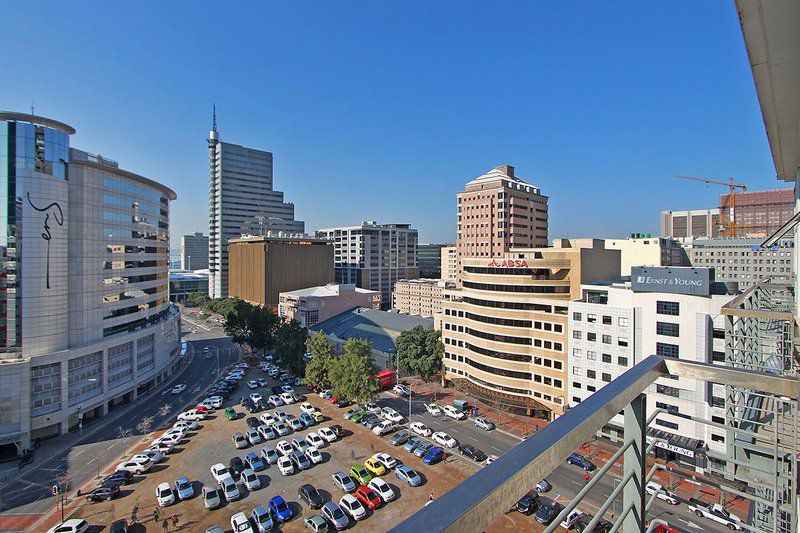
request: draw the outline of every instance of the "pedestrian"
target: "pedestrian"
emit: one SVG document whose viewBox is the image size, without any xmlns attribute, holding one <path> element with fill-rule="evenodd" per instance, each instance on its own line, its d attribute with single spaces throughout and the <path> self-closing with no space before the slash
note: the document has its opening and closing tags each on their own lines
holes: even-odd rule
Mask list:
<svg viewBox="0 0 800 533">
<path fill-rule="evenodd" d="M 434 500 L 434 496 L 433 492 L 430 492 L 429 496 L 429 500 L 432 501 Z"/>
<path fill-rule="evenodd" d="M 172 520 L 173 526 L 177 527 L 179 522 L 179 518 L 178 515 L 172 515 Z"/>
<path fill-rule="evenodd" d="M 164 533 L 167 533 L 168 529 L 168 522 L 165 518 L 162 523 L 162 528 Z"/>
<path fill-rule="evenodd" d="M 591 476 L 588 472 L 585 472 L 584 476 L 585 484 L 589 485 L 588 484 L 590 480 Z"/>
<path fill-rule="evenodd" d="M 159 511 L 157 507 L 155 509 L 154 507 L 152 514 L 154 522 L 157 522 L 159 518 Z"/>
<path fill-rule="evenodd" d="M 373 453 L 375 452 L 375 448 L 374 443 L 370 443 L 370 448 Z"/>
<path fill-rule="evenodd" d="M 135 523 L 137 518 L 138 510 L 138 505 L 134 505 L 131 512 L 131 523 Z"/>
<path fill-rule="evenodd" d="M 351 459 L 355 459 L 355 453 L 353 449 L 350 450 Z"/>
</svg>

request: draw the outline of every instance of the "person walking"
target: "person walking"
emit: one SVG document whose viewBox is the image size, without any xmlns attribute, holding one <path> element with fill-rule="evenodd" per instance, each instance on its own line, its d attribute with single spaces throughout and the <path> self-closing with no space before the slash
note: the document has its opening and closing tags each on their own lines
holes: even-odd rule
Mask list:
<svg viewBox="0 0 800 533">
<path fill-rule="evenodd" d="M 155 509 L 154 507 L 152 514 L 154 522 L 158 522 L 159 516 L 159 511 L 157 507 Z"/>
<path fill-rule="evenodd" d="M 135 523 L 137 518 L 138 510 L 138 505 L 134 505 L 131 512 L 131 520 L 130 518 L 131 523 Z"/>
<path fill-rule="evenodd" d="M 434 493 L 432 492 L 430 492 L 429 496 L 429 500 L 432 501 L 434 500 Z"/>
<path fill-rule="evenodd" d="M 164 519 L 162 523 L 162 527 L 163 533 L 167 533 L 168 531 L 169 524 L 167 519 Z"/>
<path fill-rule="evenodd" d="M 591 476 L 589 473 L 590 472 L 585 472 L 584 477 L 585 485 L 589 485 L 588 484 L 590 480 Z"/>
</svg>

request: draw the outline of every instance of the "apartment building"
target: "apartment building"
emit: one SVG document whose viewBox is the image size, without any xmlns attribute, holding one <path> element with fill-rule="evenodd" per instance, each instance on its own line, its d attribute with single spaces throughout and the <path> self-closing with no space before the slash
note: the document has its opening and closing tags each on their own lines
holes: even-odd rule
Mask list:
<svg viewBox="0 0 800 533">
<path fill-rule="evenodd" d="M 710 209 L 675 211 L 661 211 L 660 224 L 660 237 L 671 238 L 710 237 L 714 238 L 719 237 L 723 228 L 721 223 L 720 210 L 717 208 Z"/>
<path fill-rule="evenodd" d="M 515 176 L 515 167 L 508 165 L 497 167 L 467 183 L 463 192 L 457 194 L 458 209 L 457 256 L 459 262 L 465 257 L 501 257 L 513 247 L 522 248 L 546 247 L 548 242 L 548 197 L 542 195 L 540 189 Z M 463 271 L 459 263 L 457 277 Z"/>
<path fill-rule="evenodd" d="M 455 287 L 455 282 L 446 280 L 421 278 L 410 280 L 401 280 L 396 283 L 393 295 L 392 308 L 399 312 L 426 317 L 432 317 L 442 312 L 443 290 Z"/>
<path fill-rule="evenodd" d="M 418 232 L 407 224 L 378 224 L 374 221 L 366 221 L 356 226 L 340 227 L 321 229 L 316 232 L 316 237 L 327 240 L 333 244 L 336 283 L 353 284 L 361 288 L 381 292 L 382 307 L 388 309 L 392 301 L 392 291 L 396 282 L 402 279 L 412 279 L 420 277 L 417 256 Z"/>
<path fill-rule="evenodd" d="M 281 292 L 279 296 L 278 315 L 288 320 L 296 320 L 302 327 L 310 328 L 348 310 L 355 308 L 380 309 L 381 297 L 379 292 L 360 288 L 352 284 L 328 284 L 291 291 Z"/>
<path fill-rule="evenodd" d="M 516 249 L 499 257 L 466 257 L 461 259 L 463 274 L 461 288 L 445 289 L 441 322 L 444 347 L 443 379 L 458 389 L 504 409 L 546 419 L 562 414 L 567 404 L 568 309 L 570 301 L 580 298 L 581 283 L 617 278 L 620 270 L 620 250 L 607 250 L 600 239 L 556 239 L 552 248 Z"/>
<path fill-rule="evenodd" d="M 775 244 L 768 247 L 762 247 L 763 238 L 743 238 L 699 239 L 687 240 L 685 245 L 692 267 L 711 267 L 715 269 L 717 280 L 723 282 L 737 282 L 742 291 L 764 280 L 781 281 L 790 281 L 794 267 L 794 239 L 790 236 L 779 240 Z"/>
<path fill-rule="evenodd" d="M 617 249 L 621 251 L 621 276 L 630 276 L 632 267 L 645 265 L 652 266 L 689 266 L 689 259 L 685 250 L 679 242 L 673 239 L 654 237 L 648 234 L 633 233 L 627 239 L 605 239 L 605 246 L 610 249 Z"/>
<path fill-rule="evenodd" d="M 441 249 L 441 266 L 440 270 L 442 279 L 455 281 L 457 276 L 457 250 L 456 246 L 446 246 Z"/>
<path fill-rule="evenodd" d="M 694 361 L 725 365 L 725 328 L 721 308 L 734 297 L 730 286 L 714 280 L 714 268 L 671 267 L 636 267 L 630 280 L 581 285 L 581 299 L 569 303 L 569 404 L 574 406 L 652 354 Z M 649 414 L 660 408 L 667 411 L 657 415 L 648 433 L 648 442 L 656 441 L 656 457 L 690 466 L 701 472 L 707 468 L 724 472 L 725 431 L 687 418 L 694 417 L 719 423 L 725 420 L 725 387 L 688 378 L 664 376 L 647 389 Z M 601 431 L 601 435 L 616 443 L 623 442 L 624 419 L 616 414 Z"/>
</svg>

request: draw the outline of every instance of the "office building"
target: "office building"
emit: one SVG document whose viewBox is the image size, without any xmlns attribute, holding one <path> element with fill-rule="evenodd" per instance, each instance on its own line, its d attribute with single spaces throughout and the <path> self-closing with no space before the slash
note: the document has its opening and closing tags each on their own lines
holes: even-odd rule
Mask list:
<svg viewBox="0 0 800 533">
<path fill-rule="evenodd" d="M 681 244 L 673 239 L 654 237 L 648 234 L 633 233 L 627 239 L 605 239 L 605 246 L 610 249 L 617 249 L 621 251 L 621 276 L 629 276 L 633 266 L 690 266 L 686 251 Z"/>
<path fill-rule="evenodd" d="M 457 250 L 456 246 L 447 246 L 441 248 L 441 279 L 455 281 L 457 277 L 457 267 L 458 263 L 457 258 Z"/>
<path fill-rule="evenodd" d="M 785 238 L 780 239 L 768 247 L 762 246 L 764 238 L 744 238 L 692 239 L 687 241 L 685 246 L 692 265 L 696 267 L 711 267 L 715 269 L 717 281 L 738 283 L 741 290 L 745 290 L 753 285 L 766 280 L 787 282 L 791 280 L 794 269 L 794 241 L 791 234 Z"/>
<path fill-rule="evenodd" d="M 251 303 L 266 306 L 277 311 L 279 302 L 279 293 L 331 283 L 334 277 L 333 247 L 325 240 L 309 238 L 253 237 L 229 240 L 229 297 L 237 297 Z"/>
<path fill-rule="evenodd" d="M 730 194 L 720 194 L 720 214 L 722 222 L 731 221 L 731 212 L 735 215 L 735 237 L 754 238 L 766 238 L 791 219 L 794 213 L 794 189 L 778 189 L 774 190 L 736 192 L 733 202 Z M 730 236 L 727 232 L 724 236 Z"/>
<path fill-rule="evenodd" d="M 294 204 L 285 202 L 283 193 L 273 189 L 273 153 L 221 141 L 214 119 L 214 125 L 209 135 L 209 248 L 208 252 L 209 284 L 209 295 L 213 298 L 223 298 L 228 296 L 228 240 L 250 233 L 264 235 L 269 231 L 290 235 L 304 234 L 305 222 L 294 220 Z"/>
<path fill-rule="evenodd" d="M 196 232 L 192 235 L 185 235 L 181 237 L 180 262 L 180 270 L 203 270 L 208 269 L 208 260 L 209 238 L 200 232 Z"/>
<path fill-rule="evenodd" d="M 189 295 L 195 293 L 208 294 L 208 269 L 193 271 L 176 269 L 169 270 L 169 287 L 170 301 L 177 303 L 183 303 Z"/>
<path fill-rule="evenodd" d="M 438 279 L 442 277 L 441 265 L 442 261 L 441 256 L 442 250 L 448 246 L 444 244 L 419 244 L 417 248 L 418 256 L 419 276 L 425 278 Z"/>
<path fill-rule="evenodd" d="M 443 290 L 455 287 L 455 282 L 446 280 L 421 278 L 410 280 L 401 280 L 396 283 L 393 294 L 392 309 L 399 312 L 426 317 L 432 317 L 442 312 Z"/>
<path fill-rule="evenodd" d="M 651 354 L 698 362 L 725 365 L 725 319 L 721 312 L 723 306 L 733 299 L 732 288 L 714 280 L 714 268 L 670 267 L 634 267 L 631 280 L 581 285 L 581 299 L 569 303 L 569 403 L 575 406 Z M 698 423 L 686 417 L 723 422 L 725 415 L 725 388 L 720 385 L 709 385 L 699 380 L 666 376 L 658 379 L 647 390 L 648 417 L 659 407 L 667 411 L 656 416 L 648 434 L 648 442 L 656 440 L 656 457 L 689 466 L 701 472 L 708 468 L 719 472 L 725 468 L 715 457 L 725 453 L 725 430 Z M 616 414 L 599 433 L 614 442 L 623 442 L 624 418 Z"/>
<path fill-rule="evenodd" d="M 418 234 L 416 229 L 412 229 L 409 224 L 378 224 L 374 221 L 366 221 L 356 226 L 329 228 L 316 231 L 316 237 L 330 241 L 334 245 L 335 283 L 354 284 L 358 287 L 381 292 L 382 307 L 389 308 L 392 300 L 391 294 L 395 283 L 401 279 L 419 278 L 417 255 Z"/>
<path fill-rule="evenodd" d="M 562 414 L 567 404 L 567 327 L 569 302 L 580 297 L 581 283 L 619 277 L 621 251 L 605 249 L 602 240 L 582 239 L 556 239 L 552 248 L 517 249 L 500 257 L 467 257 L 461 259 L 462 281 L 460 289 L 446 289 L 441 320 L 444 347 L 443 380 L 464 391 L 500 408 L 546 419 Z"/>
<path fill-rule="evenodd" d="M 540 193 L 540 189 L 516 177 L 514 166 L 504 165 L 495 168 L 467 183 L 463 192 L 457 193 L 458 211 L 457 255 L 459 262 L 465 257 L 501 257 L 513 247 L 522 248 L 546 247 L 548 242 L 548 198 Z M 457 276 L 462 272 L 459 264 Z"/>
<path fill-rule="evenodd" d="M 0 112 L 0 176 L 6 208 L 0 218 L 3 238 L 0 250 L 0 405 L 4 406 L 0 424 L 0 445 L 30 448 L 32 441 L 66 433 L 136 397 L 173 373 L 179 361 L 180 323 L 178 312 L 168 302 L 169 202 L 177 197 L 171 189 L 157 182 L 120 168 L 118 162 L 69 147 L 73 128 L 58 121 L 22 113 Z"/>
<path fill-rule="evenodd" d="M 718 208 L 710 209 L 683 211 L 665 211 L 661 212 L 660 228 L 661 228 L 661 237 L 677 239 L 691 237 L 719 237 L 723 228 L 721 223 L 720 212 Z"/>
<path fill-rule="evenodd" d="M 380 309 L 381 297 L 379 292 L 360 288 L 352 284 L 327 284 L 327 285 L 311 287 L 292 291 L 281 292 L 279 296 L 278 315 L 288 320 L 296 320 L 302 327 L 309 328 L 334 316 L 354 308 Z"/>
</svg>

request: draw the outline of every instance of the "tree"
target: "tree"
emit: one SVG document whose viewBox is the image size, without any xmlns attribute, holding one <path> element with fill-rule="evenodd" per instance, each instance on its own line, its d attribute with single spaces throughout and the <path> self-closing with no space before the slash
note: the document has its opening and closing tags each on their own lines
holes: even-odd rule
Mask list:
<svg viewBox="0 0 800 533">
<path fill-rule="evenodd" d="M 230 299 L 224 306 L 228 307 L 224 327 L 226 334 L 230 336 L 235 343 L 242 344 L 249 344 L 254 351 L 263 353 L 275 347 L 277 331 L 281 323 L 280 318 L 269 309 L 252 305 L 239 299 Z"/>
<path fill-rule="evenodd" d="M 302 373 L 305 366 L 305 361 L 304 357 L 306 349 L 306 342 L 308 338 L 308 332 L 295 319 L 289 321 L 280 323 L 277 328 L 275 336 L 276 356 L 276 362 L 281 366 L 290 372 L 297 375 Z"/>
<path fill-rule="evenodd" d="M 150 416 L 144 416 L 139 422 L 136 427 L 140 434 L 145 435 L 149 434 L 152 427 L 154 421 L 154 417 Z"/>
<path fill-rule="evenodd" d="M 210 299 L 207 295 L 199 292 L 188 294 L 185 304 L 189 307 L 205 307 Z"/>
<path fill-rule="evenodd" d="M 323 331 L 319 331 L 307 339 L 306 344 L 306 348 L 312 355 L 311 359 L 306 365 L 304 382 L 308 385 L 313 385 L 319 387 L 325 387 L 329 385 L 329 372 L 334 361 L 333 353 L 333 346 Z"/>
<path fill-rule="evenodd" d="M 344 343 L 344 353 L 339 357 L 334 359 L 328 374 L 336 396 L 345 397 L 357 402 L 371 401 L 379 391 L 379 385 L 376 378 L 371 344 L 367 340 L 350 338 Z"/>
<path fill-rule="evenodd" d="M 398 368 L 412 372 L 424 377 L 429 377 L 440 370 L 444 347 L 441 341 L 441 333 L 437 331 L 427 331 L 421 326 L 416 326 L 410 330 L 403 331 L 396 341 L 397 351 L 397 362 Z"/>
</svg>

